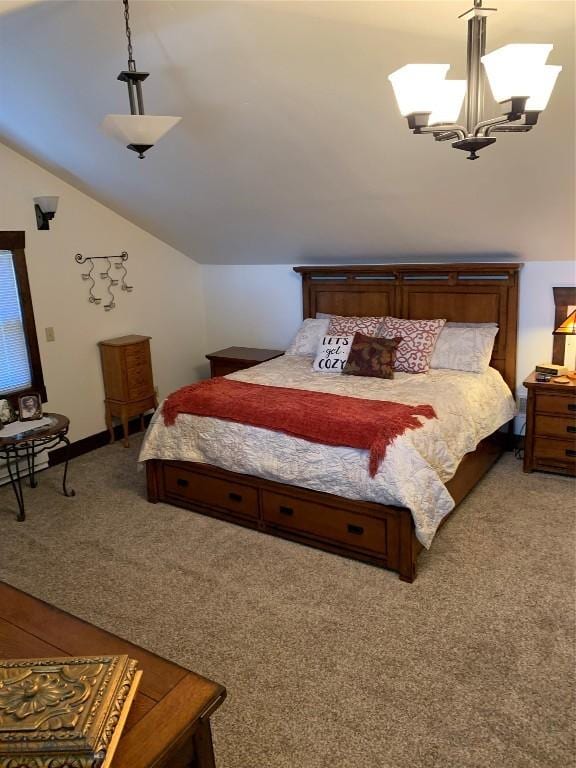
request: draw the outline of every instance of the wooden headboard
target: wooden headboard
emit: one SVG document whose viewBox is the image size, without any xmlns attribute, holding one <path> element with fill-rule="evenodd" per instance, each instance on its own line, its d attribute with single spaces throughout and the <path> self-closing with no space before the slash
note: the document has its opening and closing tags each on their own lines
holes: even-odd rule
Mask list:
<svg viewBox="0 0 576 768">
<path fill-rule="evenodd" d="M 478 263 L 462 264 L 295 267 L 294 270 L 302 275 L 303 305 L 304 318 L 315 317 L 317 312 L 350 316 L 377 316 L 386 315 L 409 319 L 426 319 L 443 318 L 452 322 L 496 322 L 499 327 L 491 362 L 492 366 L 499 370 L 513 393 L 516 388 L 516 365 L 519 271 L 523 265 L 518 263 Z"/>
</svg>

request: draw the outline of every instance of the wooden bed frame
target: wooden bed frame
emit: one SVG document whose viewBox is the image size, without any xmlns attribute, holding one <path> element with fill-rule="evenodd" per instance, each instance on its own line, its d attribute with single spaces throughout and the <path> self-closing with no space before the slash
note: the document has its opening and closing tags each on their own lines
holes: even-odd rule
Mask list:
<svg viewBox="0 0 576 768">
<path fill-rule="evenodd" d="M 415 577 L 417 556 L 422 548 L 416 537 L 410 509 L 354 500 L 232 472 L 201 463 L 149 459 L 146 463 L 148 500 L 154 503 L 161 501 L 395 571 L 403 581 L 412 582 Z M 453 322 L 497 322 L 499 327 L 491 363 L 501 374 L 514 393 L 516 384 L 518 281 L 521 263 L 459 264 L 322 267 L 295 267 L 302 277 L 304 319 L 321 312 L 349 316 L 375 316 L 388 315 L 411 319 L 445 318 Z M 482 442 L 475 451 L 466 455 L 447 487 L 457 505 L 486 473 L 505 449 L 506 433 L 498 432 Z"/>
</svg>

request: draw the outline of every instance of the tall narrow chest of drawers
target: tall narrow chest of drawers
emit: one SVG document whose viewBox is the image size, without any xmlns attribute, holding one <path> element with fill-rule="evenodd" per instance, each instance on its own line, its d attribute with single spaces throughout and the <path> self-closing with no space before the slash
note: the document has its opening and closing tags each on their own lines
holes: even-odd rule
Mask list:
<svg viewBox="0 0 576 768">
<path fill-rule="evenodd" d="M 144 412 L 157 408 L 157 399 L 154 386 L 150 350 L 150 336 L 129 335 L 99 342 L 105 391 L 105 403 L 106 425 L 114 442 L 113 417 L 120 417 L 123 427 L 124 445 L 128 447 L 128 422 L 133 417 L 140 416 L 142 430 L 144 426 L 143 419 Z"/>
<path fill-rule="evenodd" d="M 524 472 L 539 470 L 576 476 L 576 383 L 538 383 L 532 373 L 524 383 L 528 391 L 526 429 L 524 459 Z"/>
</svg>

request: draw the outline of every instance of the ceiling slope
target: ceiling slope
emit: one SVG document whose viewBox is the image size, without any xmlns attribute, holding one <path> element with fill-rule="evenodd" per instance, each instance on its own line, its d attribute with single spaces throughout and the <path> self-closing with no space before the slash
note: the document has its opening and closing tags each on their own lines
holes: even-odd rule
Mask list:
<svg viewBox="0 0 576 768">
<path fill-rule="evenodd" d="M 136 64 L 152 73 L 144 88 L 147 113 L 184 116 L 180 124 L 142 160 L 101 133 L 98 127 L 105 113 L 127 112 L 126 88 L 115 77 L 126 64 L 121 1 L 88 0 L 50 1 L 14 10 L 0 1 L 0 36 L 0 140 L 17 149 L 200 263 L 286 263 L 398 257 L 483 256 L 542 260 L 574 257 L 574 2 L 498 2 L 499 12 L 488 20 L 488 50 L 509 42 L 555 42 L 550 61 L 564 66 L 547 111 L 534 131 L 520 136 L 503 135 L 473 163 L 446 144 L 435 144 L 430 137 L 410 135 L 397 110 L 386 74 L 411 61 L 452 62 L 451 78 L 464 76 L 466 28 L 457 17 L 471 2 L 305 2 L 195 2 L 163 0 L 131 3 Z"/>
</svg>

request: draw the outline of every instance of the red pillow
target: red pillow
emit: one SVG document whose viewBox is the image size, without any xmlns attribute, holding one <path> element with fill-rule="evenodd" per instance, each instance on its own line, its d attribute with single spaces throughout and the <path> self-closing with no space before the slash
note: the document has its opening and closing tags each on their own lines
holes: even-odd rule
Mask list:
<svg viewBox="0 0 576 768">
<path fill-rule="evenodd" d="M 442 319 L 428 320 L 411 320 L 389 317 L 385 317 L 380 329 L 378 335 L 388 339 L 403 338 L 396 351 L 395 370 L 411 373 L 426 373 L 430 367 L 430 362 L 436 341 L 446 321 Z"/>
<path fill-rule="evenodd" d="M 339 336 L 352 335 L 357 332 L 370 336 L 375 336 L 384 319 L 383 317 L 347 317 L 334 315 L 330 317 L 327 334 L 334 336 Z"/>
</svg>

